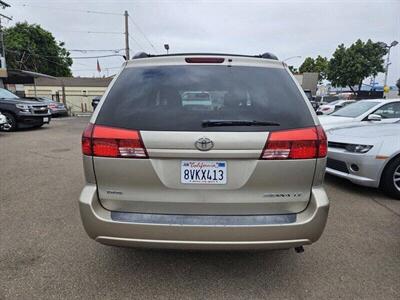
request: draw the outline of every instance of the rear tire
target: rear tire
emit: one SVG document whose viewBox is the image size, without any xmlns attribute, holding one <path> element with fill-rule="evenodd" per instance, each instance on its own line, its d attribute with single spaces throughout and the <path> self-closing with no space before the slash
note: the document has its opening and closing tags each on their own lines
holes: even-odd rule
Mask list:
<svg viewBox="0 0 400 300">
<path fill-rule="evenodd" d="M 2 114 L 6 117 L 7 121 L 10 126 L 9 128 L 4 128 L 1 130 L 6 131 L 15 131 L 17 129 L 17 125 L 16 118 L 10 113 L 6 112 L 2 112 Z"/>
<path fill-rule="evenodd" d="M 384 192 L 388 195 L 396 199 L 400 199 L 400 156 L 394 159 L 386 166 L 381 178 L 381 186 Z"/>
</svg>

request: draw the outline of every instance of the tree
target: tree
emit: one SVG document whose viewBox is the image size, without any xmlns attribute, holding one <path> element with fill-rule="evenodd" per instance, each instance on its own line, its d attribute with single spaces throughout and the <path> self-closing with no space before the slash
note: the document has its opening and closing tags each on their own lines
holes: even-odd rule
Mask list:
<svg viewBox="0 0 400 300">
<path fill-rule="evenodd" d="M 299 68 L 300 73 L 309 72 L 314 72 L 315 68 L 315 60 L 313 58 L 309 57 L 307 57 Z"/>
<path fill-rule="evenodd" d="M 398 89 L 398 95 L 400 95 L 400 78 L 399 78 L 396 83 L 396 85 Z"/>
<path fill-rule="evenodd" d="M 307 57 L 299 69 L 300 73 L 309 72 L 315 72 L 319 74 L 318 79 L 320 82 L 324 79 L 326 79 L 326 75 L 328 66 L 328 59 L 319 55 L 316 59 L 310 58 L 312 57 Z"/>
<path fill-rule="evenodd" d="M 329 62 L 327 58 L 319 55 L 318 56 L 315 60 L 315 71 L 319 73 L 319 81 L 321 81 L 327 77 L 327 74 Z"/>
<path fill-rule="evenodd" d="M 64 47 L 64 42 L 57 42 L 52 34 L 44 29 L 39 25 L 25 23 L 18 23 L 14 26 L 8 28 L 4 30 L 4 40 L 6 52 L 6 56 L 8 68 L 15 69 L 21 69 L 38 72 L 54 76 L 72 76 L 70 68 L 72 64 L 72 60 L 69 56 L 69 52 Z"/>
<path fill-rule="evenodd" d="M 379 43 L 375 43 L 369 40 L 365 43 L 359 39 L 347 49 L 343 44 L 338 46 L 329 62 L 328 66 L 327 79 L 330 80 L 333 86 L 341 86 L 343 87 L 348 86 L 356 95 L 355 85 L 360 90 L 364 79 L 371 76 L 375 76 L 379 73 L 384 71 L 384 61 L 383 57 L 387 52 L 386 48 L 383 48 Z"/>
</svg>

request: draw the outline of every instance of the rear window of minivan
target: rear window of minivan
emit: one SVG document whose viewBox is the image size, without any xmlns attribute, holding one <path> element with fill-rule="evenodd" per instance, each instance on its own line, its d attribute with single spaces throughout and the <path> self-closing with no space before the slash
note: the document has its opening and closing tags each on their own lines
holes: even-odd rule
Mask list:
<svg viewBox="0 0 400 300">
<path fill-rule="evenodd" d="M 246 66 L 227 66 L 209 65 L 195 66 L 178 65 L 174 66 L 128 67 L 123 70 L 112 87 L 103 104 L 96 120 L 96 124 L 114 127 L 140 130 L 157 131 L 267 131 L 308 127 L 314 125 L 312 116 L 297 86 L 286 70 L 282 68 L 250 67 Z M 279 123 L 281 126 L 240 126 L 204 127 L 204 121 L 219 120 L 261 121 Z"/>
</svg>

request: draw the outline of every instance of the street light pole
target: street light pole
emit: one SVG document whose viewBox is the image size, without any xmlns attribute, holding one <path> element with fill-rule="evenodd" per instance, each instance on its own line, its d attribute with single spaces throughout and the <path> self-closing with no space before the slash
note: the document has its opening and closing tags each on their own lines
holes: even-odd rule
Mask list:
<svg viewBox="0 0 400 300">
<path fill-rule="evenodd" d="M 290 57 L 289 57 L 283 60 L 283 62 L 285 62 L 291 59 L 297 58 L 301 58 L 303 56 L 292 56 Z"/>
<path fill-rule="evenodd" d="M 390 52 L 391 48 L 397 45 L 399 43 L 396 41 L 394 41 L 389 45 L 383 43 L 386 48 L 388 49 L 388 53 L 387 55 L 385 71 L 384 84 L 384 98 L 386 98 L 386 96 L 388 93 L 390 89 L 387 85 L 388 72 L 390 63 Z"/>
<path fill-rule="evenodd" d="M 388 47 L 388 52 L 386 62 L 385 74 L 384 81 L 384 87 L 388 86 L 387 85 L 387 82 L 388 72 L 390 61 L 390 51 L 391 47 Z"/>
<path fill-rule="evenodd" d="M 168 55 L 169 52 L 169 48 L 170 50 L 169 44 L 164 44 L 164 47 Z"/>
</svg>

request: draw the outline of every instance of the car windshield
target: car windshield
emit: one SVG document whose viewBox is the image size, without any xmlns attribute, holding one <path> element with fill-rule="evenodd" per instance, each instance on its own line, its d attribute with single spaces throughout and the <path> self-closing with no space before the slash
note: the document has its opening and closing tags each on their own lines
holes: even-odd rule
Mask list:
<svg viewBox="0 0 400 300">
<path fill-rule="evenodd" d="M 42 97 L 38 98 L 38 101 L 45 102 L 53 102 L 55 101 L 51 99 L 46 97 Z"/>
<path fill-rule="evenodd" d="M 330 115 L 332 116 L 336 116 L 353 118 L 357 117 L 361 115 L 376 105 L 380 103 L 379 102 L 369 101 L 361 101 L 351 104 L 350 104 L 338 110 L 332 114 Z"/>
<path fill-rule="evenodd" d="M 284 69 L 277 68 L 210 66 L 177 66 L 143 67 L 126 68 L 121 74 L 110 91 L 99 113 L 96 123 L 101 125 L 131 129 L 163 131 L 264 131 L 268 128 L 276 130 L 277 126 L 265 124 L 279 123 L 279 129 L 301 128 L 314 125 L 311 115 L 295 83 Z M 216 120 L 219 126 L 202 126 L 209 121 L 214 124 Z"/>
<path fill-rule="evenodd" d="M 19 99 L 19 97 L 9 91 L 5 89 L 0 88 L 0 99 Z"/>
</svg>

